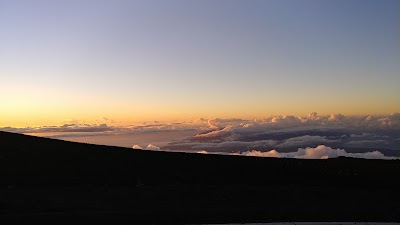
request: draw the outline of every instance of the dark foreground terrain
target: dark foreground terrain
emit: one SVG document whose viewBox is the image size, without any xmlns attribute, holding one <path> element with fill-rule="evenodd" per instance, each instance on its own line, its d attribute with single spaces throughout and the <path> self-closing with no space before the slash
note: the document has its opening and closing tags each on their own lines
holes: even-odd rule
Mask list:
<svg viewBox="0 0 400 225">
<path fill-rule="evenodd" d="M 87 224 L 188 223 L 203 223 L 305 221 L 339 221 L 400 222 L 400 160 L 371 160 L 344 158 L 321 160 L 309 160 L 281 159 L 182 153 L 144 151 L 115 147 L 75 143 L 10 133 L 0 132 L 0 224 L 20 223 L 33 224 Z"/>
</svg>

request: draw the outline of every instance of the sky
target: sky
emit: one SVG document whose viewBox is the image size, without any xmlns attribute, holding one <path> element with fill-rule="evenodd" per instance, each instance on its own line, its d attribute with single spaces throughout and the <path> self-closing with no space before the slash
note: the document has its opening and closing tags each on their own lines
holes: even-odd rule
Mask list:
<svg viewBox="0 0 400 225">
<path fill-rule="evenodd" d="M 74 120 L 92 124 L 105 118 L 121 124 L 152 120 L 185 120 L 191 118 L 260 118 L 272 115 L 306 115 L 311 112 L 327 115 L 337 113 L 349 115 L 383 115 L 400 111 L 400 7 L 399 1 L 339 0 L 334 1 L 300 0 L 237 1 L 233 0 L 206 1 L 150 0 L 143 1 L 113 0 L 24 1 L 20 0 L 0 1 L 0 126 L 24 127 L 29 126 L 60 125 Z"/>
<path fill-rule="evenodd" d="M 400 156 L 400 3 L 396 0 L 170 0 L 64 0 L 56 1 L 0 0 L 0 130 L 88 143 L 122 146 L 137 149 L 178 151 L 271 157 L 324 158 L 342 156 L 392 159 Z"/>
</svg>

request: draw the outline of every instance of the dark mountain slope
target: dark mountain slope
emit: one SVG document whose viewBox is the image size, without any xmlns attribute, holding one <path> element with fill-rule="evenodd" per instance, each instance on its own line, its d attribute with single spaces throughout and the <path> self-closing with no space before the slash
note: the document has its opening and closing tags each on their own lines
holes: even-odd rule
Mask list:
<svg viewBox="0 0 400 225">
<path fill-rule="evenodd" d="M 41 222 L 48 221 L 59 224 L 80 223 L 84 224 L 153 223 L 242 222 L 295 221 L 400 221 L 400 199 L 399 194 L 400 160 L 371 160 L 344 158 L 321 160 L 306 160 L 266 158 L 146 151 L 115 147 L 76 143 L 4 132 L 0 132 L 0 219 L 6 222 L 37 221 Z"/>
</svg>

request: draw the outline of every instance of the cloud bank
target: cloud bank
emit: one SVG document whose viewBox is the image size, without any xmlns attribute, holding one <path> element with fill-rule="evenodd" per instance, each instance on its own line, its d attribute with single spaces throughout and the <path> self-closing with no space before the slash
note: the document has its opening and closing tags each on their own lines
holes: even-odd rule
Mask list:
<svg viewBox="0 0 400 225">
<path fill-rule="evenodd" d="M 255 151 L 251 154 L 281 155 L 296 152 L 300 149 L 315 148 L 319 146 L 329 146 L 333 149 L 345 149 L 348 154 L 354 154 L 378 151 L 387 156 L 393 156 L 400 157 L 400 113 L 380 116 L 373 115 L 357 116 L 348 116 L 340 114 L 325 115 L 321 116 L 314 112 L 304 116 L 296 116 L 288 115 L 267 117 L 262 119 L 252 120 L 233 118 L 225 119 L 221 118 L 209 119 L 202 118 L 193 120 L 168 122 L 160 121 L 153 121 L 123 126 L 111 126 L 107 124 L 79 124 L 71 123 L 60 126 L 29 127 L 24 128 L 2 127 L 1 130 L 19 133 L 38 134 L 47 137 L 65 139 L 79 137 L 102 138 L 102 136 L 115 136 L 128 135 L 134 137 L 138 134 L 145 134 L 152 137 L 149 141 L 140 141 L 132 139 L 132 143 L 125 144 L 124 146 L 131 146 L 138 143 L 145 146 L 149 143 L 156 143 L 159 147 L 148 146 L 144 148 L 177 151 L 197 152 L 203 150 L 209 153 L 215 152 L 228 154 L 250 152 Z M 156 138 L 163 137 L 162 145 Z M 165 137 L 170 137 L 170 140 L 165 141 Z M 107 121 L 111 119 L 106 118 L 101 121 Z M 276 151 L 268 153 L 272 148 Z"/>
<path fill-rule="evenodd" d="M 148 150 L 159 151 L 160 149 L 160 147 L 150 144 L 145 148 L 144 148 L 139 145 L 133 145 L 132 148 L 135 149 Z"/>
<path fill-rule="evenodd" d="M 44 133 L 65 132 L 77 133 L 79 132 L 83 133 L 102 132 L 112 131 L 115 129 L 112 127 L 110 127 L 106 124 L 63 124 L 65 125 L 57 126 L 53 126 L 31 127 L 20 128 L 8 127 L 4 127 L 0 128 L 0 130 L 9 132 L 20 133 Z"/>
<path fill-rule="evenodd" d="M 314 148 L 300 148 L 295 152 L 281 153 L 275 150 L 272 150 L 264 152 L 259 151 L 255 150 L 247 151 L 240 153 L 231 153 L 230 155 L 252 156 L 259 157 L 287 158 L 310 159 L 321 159 L 336 158 L 341 156 L 346 157 L 358 158 L 371 159 L 385 159 L 387 160 L 398 159 L 400 158 L 386 156 L 380 152 L 376 151 L 360 153 L 349 153 L 342 149 L 334 149 L 330 147 L 324 145 L 320 145 Z M 203 150 L 196 153 L 208 154 L 209 152 Z"/>
<path fill-rule="evenodd" d="M 328 146 L 337 149 L 345 149 L 349 154 L 353 153 L 372 152 L 378 150 L 383 153 L 393 156 L 400 156 L 400 113 L 395 113 L 384 116 L 347 116 L 340 114 L 321 116 L 314 112 L 306 116 L 302 117 L 297 117 L 289 115 L 269 117 L 259 120 L 236 120 L 225 122 L 222 120 L 207 120 L 208 130 L 181 141 L 173 142 L 163 148 L 165 149 L 182 150 L 186 149 L 194 151 L 204 150 L 208 152 L 246 152 L 254 150 L 261 152 L 266 152 L 274 148 L 278 153 L 294 152 L 300 149 L 315 148 L 321 145 Z"/>
</svg>

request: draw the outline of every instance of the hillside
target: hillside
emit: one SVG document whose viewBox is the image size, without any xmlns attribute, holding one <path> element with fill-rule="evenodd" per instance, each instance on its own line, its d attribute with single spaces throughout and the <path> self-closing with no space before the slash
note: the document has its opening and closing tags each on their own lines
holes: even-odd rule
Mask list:
<svg viewBox="0 0 400 225">
<path fill-rule="evenodd" d="M 400 185 L 396 182 L 400 176 L 400 160 L 372 160 L 345 158 L 318 160 L 281 159 L 166 152 L 156 152 L 70 142 L 4 132 L 0 132 L 1 149 L 0 154 L 0 223 L 33 222 L 67 224 L 191 223 L 211 222 L 216 223 L 239 222 L 298 221 L 375 221 L 400 222 Z"/>
</svg>

